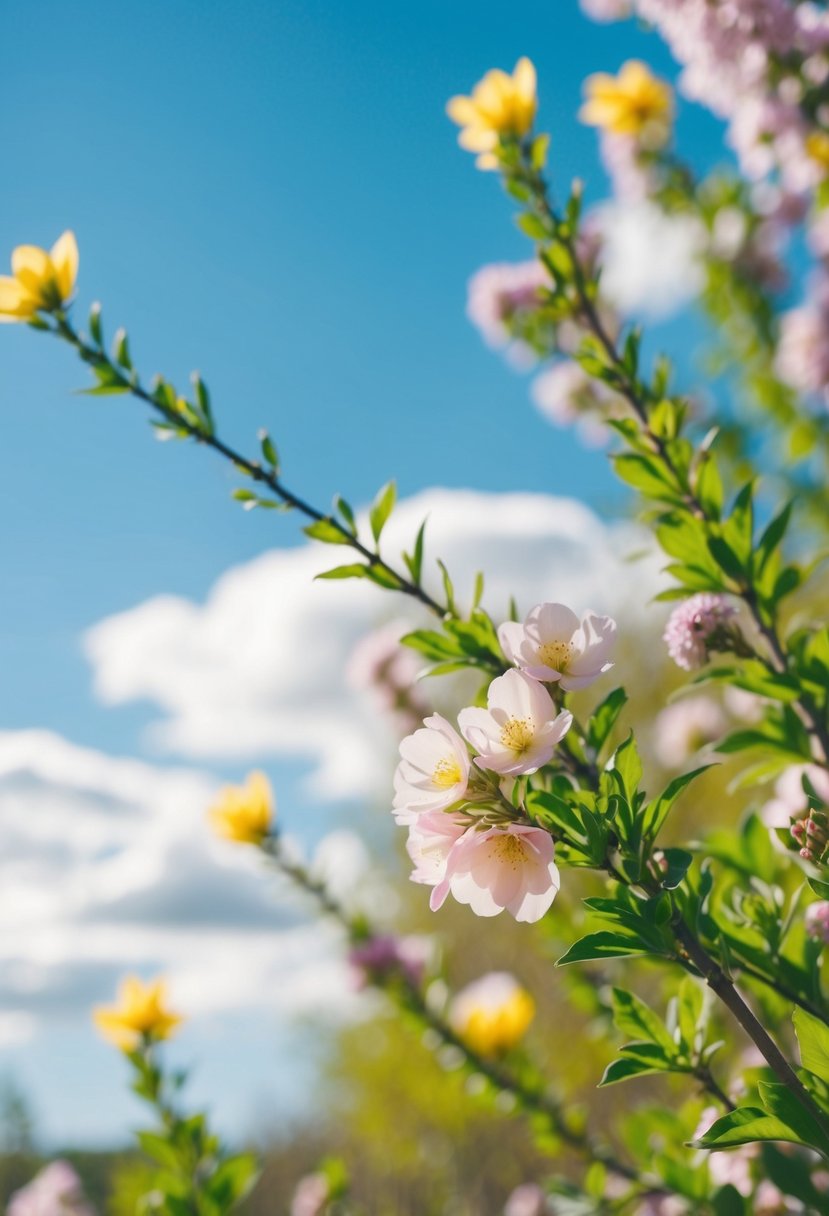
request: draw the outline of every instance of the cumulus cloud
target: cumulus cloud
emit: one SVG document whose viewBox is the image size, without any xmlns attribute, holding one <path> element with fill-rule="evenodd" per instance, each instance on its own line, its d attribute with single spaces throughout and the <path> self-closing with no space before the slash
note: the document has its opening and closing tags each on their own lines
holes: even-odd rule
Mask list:
<svg viewBox="0 0 829 1216">
<path fill-rule="evenodd" d="M 369 697 L 354 690 L 344 676 L 350 653 L 365 634 L 392 616 L 416 627 L 427 619 L 415 604 L 361 582 L 313 582 L 315 574 L 343 560 L 341 550 L 310 543 L 297 548 L 271 551 L 222 575 L 203 604 L 163 595 L 101 622 L 86 635 L 86 650 L 94 669 L 97 694 L 110 705 L 149 699 L 164 715 L 151 729 L 151 743 L 160 750 L 189 757 L 244 758 L 268 755 L 306 759 L 312 770 L 317 791 L 328 797 L 365 796 L 388 783 L 388 766 L 378 762 L 384 725 Z M 486 494 L 469 491 L 429 490 L 399 504 L 384 536 L 384 550 L 396 561 L 401 548 L 410 547 L 422 519 L 428 516 L 426 549 L 431 589 L 440 594 L 435 557 L 443 558 L 454 577 L 461 601 L 471 593 L 476 569 L 486 571 L 485 604 L 497 621 L 505 618 L 511 594 L 524 611 L 539 599 L 559 599 L 580 610 L 590 607 L 615 614 L 632 631 L 647 621 L 646 601 L 657 585 L 656 559 L 630 563 L 630 554 L 647 546 L 642 531 L 629 525 L 607 525 L 579 501 L 536 494 Z"/>
<path fill-rule="evenodd" d="M 699 221 L 689 216 L 670 216 L 650 202 L 617 202 L 600 206 L 596 213 L 603 238 L 602 255 L 602 291 L 622 313 L 658 320 L 667 318 L 678 311 L 698 294 L 703 284 L 703 271 L 700 258 L 705 242 L 705 232 Z"/>
<path fill-rule="evenodd" d="M 216 791 L 214 779 L 194 770 L 163 768 L 82 749 L 47 731 L 0 732 L 0 832 L 3 842 L 3 878 L 0 889 L 0 1046 L 28 1037 L 46 1023 L 86 1020 L 93 1002 L 110 999 L 124 970 L 170 973 L 176 1003 L 194 1016 L 257 1009 L 295 1014 L 330 1009 L 332 993 L 341 1012 L 354 1012 L 337 929 L 314 919 L 284 884 L 261 873 L 257 857 L 214 840 L 205 828 L 204 813 Z M 319 864 L 345 891 L 365 869 L 366 859 L 360 842 L 346 832 L 326 840 Z"/>
</svg>

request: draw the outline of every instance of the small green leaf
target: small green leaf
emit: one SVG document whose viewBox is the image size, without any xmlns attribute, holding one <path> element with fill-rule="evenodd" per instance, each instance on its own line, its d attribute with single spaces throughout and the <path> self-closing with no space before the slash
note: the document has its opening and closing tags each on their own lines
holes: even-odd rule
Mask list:
<svg viewBox="0 0 829 1216">
<path fill-rule="evenodd" d="M 350 545 L 351 539 L 347 532 L 330 518 L 325 518 L 314 522 L 303 529 L 304 534 L 311 538 L 330 544 Z"/>
<path fill-rule="evenodd" d="M 378 493 L 372 505 L 369 515 L 371 529 L 375 542 L 379 543 L 380 537 L 384 527 L 394 507 L 396 500 L 396 485 L 394 481 L 389 481 Z"/>
<path fill-rule="evenodd" d="M 358 563 L 339 566 L 320 573 L 315 576 L 316 580 L 329 579 L 364 578 L 368 576 L 368 567 Z"/>
</svg>

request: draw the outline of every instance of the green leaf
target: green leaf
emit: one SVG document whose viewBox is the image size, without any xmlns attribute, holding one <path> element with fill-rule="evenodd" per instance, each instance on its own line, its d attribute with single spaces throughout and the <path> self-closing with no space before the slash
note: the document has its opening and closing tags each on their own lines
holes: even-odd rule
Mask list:
<svg viewBox="0 0 829 1216">
<path fill-rule="evenodd" d="M 138 1143 L 144 1153 L 153 1160 L 164 1166 L 176 1168 L 178 1164 L 178 1154 L 176 1149 L 165 1136 L 151 1131 L 137 1131 L 135 1135 Z"/>
<path fill-rule="evenodd" d="M 262 455 L 264 459 L 272 468 L 275 474 L 279 474 L 279 458 L 277 450 L 271 438 L 266 430 L 262 429 L 258 434 Z"/>
<path fill-rule="evenodd" d="M 643 772 L 641 761 L 632 731 L 626 739 L 617 749 L 612 760 L 612 769 L 618 776 L 629 801 L 633 803 Z"/>
<path fill-rule="evenodd" d="M 652 1074 L 667 1070 L 644 1060 L 623 1056 L 608 1065 L 597 1087 L 602 1087 L 629 1079 L 636 1076 Z"/>
<path fill-rule="evenodd" d="M 642 939 L 633 935 L 627 936 L 617 932 L 601 931 L 587 935 L 575 943 L 570 948 L 557 962 L 557 967 L 575 963 L 610 958 L 655 953 L 651 946 Z"/>
<path fill-rule="evenodd" d="M 249 1193 L 257 1179 L 259 1172 L 259 1166 L 256 1158 L 251 1154 L 240 1154 L 227 1159 L 219 1165 L 207 1183 L 207 1189 L 212 1199 L 219 1204 L 223 1212 L 238 1203 Z"/>
<path fill-rule="evenodd" d="M 677 502 L 677 494 L 675 488 L 656 458 L 635 454 L 623 454 L 613 458 L 614 467 L 622 480 L 639 490 L 648 497 L 660 501 Z"/>
<path fill-rule="evenodd" d="M 595 710 L 589 721 L 587 728 L 587 739 L 589 744 L 597 753 L 601 751 L 609 736 L 617 719 L 628 699 L 624 688 L 620 687 L 611 691 Z"/>
<path fill-rule="evenodd" d="M 517 217 L 516 222 L 521 231 L 535 241 L 544 242 L 550 239 L 551 233 L 550 224 L 534 213 L 526 212 Z"/>
<path fill-rule="evenodd" d="M 714 765 L 704 765 L 681 775 L 670 782 L 658 797 L 648 804 L 643 813 L 643 821 L 642 828 L 643 834 L 652 840 L 656 838 L 667 817 L 681 793 L 698 777 Z"/>
<path fill-rule="evenodd" d="M 613 1022 L 621 1032 L 635 1039 L 645 1039 L 662 1047 L 669 1057 L 676 1055 L 676 1046 L 672 1037 L 658 1015 L 643 1001 L 632 993 L 623 989 L 614 987 L 612 991 Z"/>
<path fill-rule="evenodd" d="M 829 1027 L 806 1011 L 798 1007 L 793 1012 L 793 1022 L 800 1050 L 801 1060 L 803 1068 L 829 1083 Z"/>
<path fill-rule="evenodd" d="M 691 1147 L 707 1149 L 733 1147 L 758 1141 L 784 1141 L 800 1144 L 805 1143 L 786 1123 L 758 1108 L 743 1107 L 720 1118 L 712 1125 L 704 1135 L 691 1142 Z"/>
<path fill-rule="evenodd" d="M 815 1147 L 825 1153 L 829 1147 L 829 1143 L 816 1120 L 801 1104 L 788 1087 L 781 1083 L 760 1081 L 758 1088 L 763 1105 L 770 1115 L 781 1120 L 805 1143 Z"/>
<path fill-rule="evenodd" d="M 668 890 L 674 889 L 682 883 L 693 860 L 693 855 L 689 851 L 674 847 L 662 849 L 662 854 L 667 864 L 667 868 L 661 878 L 661 886 Z"/>
<path fill-rule="evenodd" d="M 364 578 L 368 576 L 368 567 L 358 563 L 337 566 L 314 576 L 316 580 L 329 579 Z"/>
<path fill-rule="evenodd" d="M 309 537 L 330 544 L 349 545 L 352 541 L 347 532 L 339 526 L 330 517 L 315 521 L 302 529 L 304 534 Z"/>
<path fill-rule="evenodd" d="M 384 527 L 394 507 L 396 500 L 396 485 L 394 481 L 389 481 L 379 491 L 370 509 L 369 517 L 372 532 L 375 542 L 379 543 L 380 537 Z"/>
<path fill-rule="evenodd" d="M 404 553 L 403 559 L 408 569 L 414 583 L 419 586 L 421 581 L 424 545 L 424 535 L 426 522 L 425 518 L 418 531 L 413 551 L 411 555 Z"/>
<path fill-rule="evenodd" d="M 118 365 L 128 371 L 131 371 L 133 367 L 129 351 L 128 335 L 126 331 L 122 326 L 116 333 L 113 340 L 113 356 Z"/>
</svg>

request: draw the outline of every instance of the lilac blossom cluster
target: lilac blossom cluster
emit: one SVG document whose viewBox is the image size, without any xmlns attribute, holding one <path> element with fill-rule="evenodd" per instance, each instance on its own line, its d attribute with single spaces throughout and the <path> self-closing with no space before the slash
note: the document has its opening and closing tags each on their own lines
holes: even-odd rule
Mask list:
<svg viewBox="0 0 829 1216">
<path fill-rule="evenodd" d="M 829 12 L 811 3 L 792 4 L 789 0 L 682 0 L 635 0 L 635 12 L 658 29 L 683 69 L 678 85 L 685 96 L 706 105 L 729 124 L 729 138 L 746 176 L 755 180 L 776 174 L 786 190 L 800 194 L 813 188 L 825 177 L 826 167 L 814 144 L 816 129 L 806 101 L 829 77 Z"/>
<path fill-rule="evenodd" d="M 720 594 L 700 593 L 683 602 L 674 610 L 669 618 L 664 635 L 670 656 L 679 667 L 689 671 L 702 667 L 713 650 L 731 648 L 730 643 L 736 640 L 738 635 L 732 622 L 737 610 Z"/>
<path fill-rule="evenodd" d="M 409 829 L 408 852 L 414 864 L 412 880 L 433 887 L 429 906 L 438 910 L 449 894 L 481 916 L 493 916 L 506 909 L 519 921 L 537 921 L 548 911 L 560 884 L 551 835 L 531 822 L 520 801 L 513 803 L 517 779 L 534 773 L 551 761 L 557 747 L 572 725 L 572 714 L 556 705 L 549 688 L 557 686 L 564 692 L 586 687 L 611 667 L 610 657 L 617 629 L 614 620 L 588 611 L 581 620 L 564 604 L 546 603 L 535 606 L 523 623 L 507 622 L 499 629 L 499 641 L 512 668 L 489 685 L 486 707 L 468 706 L 458 714 L 459 731 L 437 713 L 426 719 L 423 727 L 400 742 L 401 759 L 395 774 L 394 818 Z"/>
</svg>

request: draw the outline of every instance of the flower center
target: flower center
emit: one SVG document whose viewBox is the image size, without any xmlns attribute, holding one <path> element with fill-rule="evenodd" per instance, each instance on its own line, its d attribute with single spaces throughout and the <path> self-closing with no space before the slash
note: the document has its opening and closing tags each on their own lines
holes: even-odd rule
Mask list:
<svg viewBox="0 0 829 1216">
<path fill-rule="evenodd" d="M 496 841 L 496 851 L 499 858 L 499 862 L 514 869 L 523 865 L 526 859 L 524 845 L 520 837 L 506 833 Z"/>
<path fill-rule="evenodd" d="M 449 788 L 459 783 L 462 778 L 459 764 L 456 759 L 443 758 L 437 764 L 433 772 L 432 778 L 433 784 L 441 788 Z"/>
<path fill-rule="evenodd" d="M 527 718 L 521 719 L 511 718 L 503 726 L 501 732 L 501 742 L 509 749 L 521 755 L 531 747 L 534 737 L 534 730 L 532 721 Z"/>
<path fill-rule="evenodd" d="M 537 654 L 539 659 L 542 664 L 560 672 L 565 671 L 573 656 L 573 647 L 569 642 L 561 641 L 544 642 L 538 647 Z"/>
</svg>

